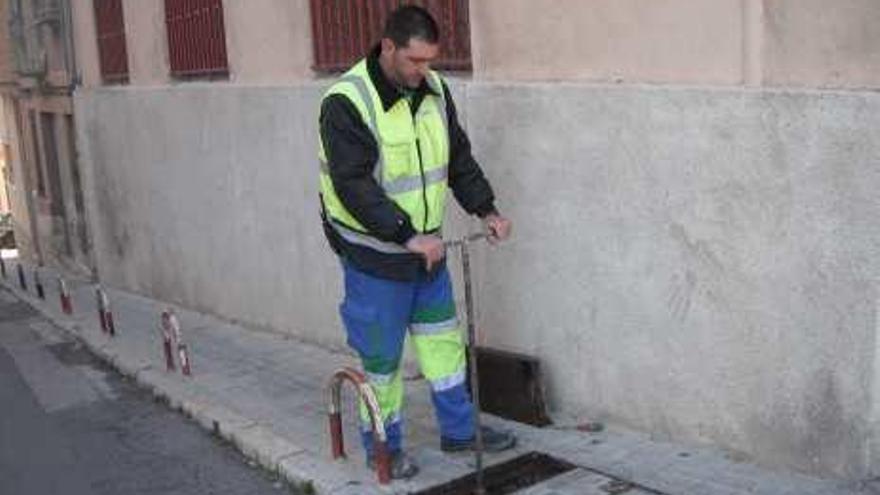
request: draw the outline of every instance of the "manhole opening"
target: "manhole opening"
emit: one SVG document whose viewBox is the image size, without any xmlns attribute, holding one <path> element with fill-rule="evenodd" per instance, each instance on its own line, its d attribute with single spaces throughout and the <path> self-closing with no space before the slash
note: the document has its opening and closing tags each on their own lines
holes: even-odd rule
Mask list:
<svg viewBox="0 0 880 495">
<path fill-rule="evenodd" d="M 485 469 L 484 474 L 484 485 L 486 495 L 506 495 L 539 483 L 574 469 L 574 465 L 541 453 L 531 452 L 508 461 Z M 454 480 L 450 482 L 414 493 L 411 495 L 472 495 L 476 486 L 476 476 L 474 472 L 466 476 Z"/>
<path fill-rule="evenodd" d="M 480 384 L 480 404 L 482 410 L 507 419 L 540 427 L 552 424 L 546 410 L 541 380 L 541 369 L 539 361 L 531 356 L 483 347 L 477 347 L 477 361 Z"/>
<path fill-rule="evenodd" d="M 14 320 L 19 320 L 31 318 L 38 316 L 38 313 L 33 308 L 26 304 L 21 302 L 12 302 L 10 303 L 0 302 L 0 312 L 3 316 L 3 321 L 10 322 Z"/>
<path fill-rule="evenodd" d="M 86 349 L 76 342 L 61 342 L 54 344 L 49 344 L 45 347 L 62 363 L 68 365 L 90 365 L 95 367 L 99 367 L 99 361 Z"/>
</svg>

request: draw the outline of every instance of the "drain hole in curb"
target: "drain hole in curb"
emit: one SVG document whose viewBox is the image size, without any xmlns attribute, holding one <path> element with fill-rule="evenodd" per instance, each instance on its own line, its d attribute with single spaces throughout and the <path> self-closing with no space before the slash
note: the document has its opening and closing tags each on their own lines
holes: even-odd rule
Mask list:
<svg viewBox="0 0 880 495">
<path fill-rule="evenodd" d="M 508 461 L 485 469 L 484 474 L 485 495 L 506 495 L 539 483 L 574 469 L 574 465 L 537 452 L 531 452 Z M 470 495 L 474 492 L 477 476 L 473 473 L 444 484 L 413 493 L 410 495 Z"/>
</svg>

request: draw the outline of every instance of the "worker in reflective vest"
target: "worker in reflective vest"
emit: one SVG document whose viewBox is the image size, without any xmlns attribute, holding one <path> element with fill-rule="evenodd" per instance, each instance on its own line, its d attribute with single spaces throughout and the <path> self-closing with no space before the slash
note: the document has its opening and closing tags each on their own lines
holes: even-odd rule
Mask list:
<svg viewBox="0 0 880 495">
<path fill-rule="evenodd" d="M 365 372 L 378 398 L 392 454 L 392 477 L 408 478 L 418 473 L 418 467 L 403 451 L 402 409 L 404 393 L 400 365 L 407 330 L 426 379 L 430 382 L 443 451 L 469 450 L 474 446 L 473 406 L 465 381 L 465 345 L 457 316 L 441 233 L 448 188 L 466 212 L 482 218 L 493 242 L 503 241 L 510 235 L 511 223 L 496 210 L 493 191 L 471 153 L 469 141 L 459 123 L 450 92 L 440 75 L 428 68 L 439 52 L 439 31 L 436 22 L 426 10 L 412 5 L 397 9 L 388 17 L 381 43 L 330 87 L 322 101 L 319 128 L 320 188 L 324 230 L 330 244 L 340 258 L 344 274 L 345 296 L 340 308 L 349 343 L 359 354 Z M 489 452 L 513 448 L 516 438 L 509 432 L 483 428 L 484 449 Z M 372 441 L 369 420 L 362 403 L 363 438 L 369 465 Z"/>
</svg>

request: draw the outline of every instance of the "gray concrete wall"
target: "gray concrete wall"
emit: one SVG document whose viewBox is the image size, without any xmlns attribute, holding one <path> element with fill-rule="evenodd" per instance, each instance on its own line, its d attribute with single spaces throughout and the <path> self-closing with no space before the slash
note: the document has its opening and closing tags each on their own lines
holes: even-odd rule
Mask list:
<svg viewBox="0 0 880 495">
<path fill-rule="evenodd" d="M 480 156 L 500 180 L 505 207 L 518 227 L 517 242 L 486 261 L 485 297 L 493 306 L 483 320 L 494 344 L 534 353 L 549 365 L 552 399 L 559 407 L 591 417 L 612 418 L 663 437 L 705 439 L 756 455 L 769 463 L 854 476 L 866 467 L 865 450 L 875 347 L 880 205 L 879 122 L 874 116 L 880 101 L 874 94 L 803 93 L 612 88 L 572 86 L 477 86 L 468 90 L 471 132 Z"/>
<path fill-rule="evenodd" d="M 506 248 L 477 252 L 479 316 L 485 344 L 537 355 L 545 363 L 550 401 L 560 416 L 601 419 L 647 431 L 661 438 L 720 444 L 769 465 L 850 477 L 880 474 L 880 461 L 873 455 L 880 370 L 876 355 L 880 218 L 880 95 L 872 93 L 796 92 L 551 84 L 459 83 L 455 91 L 477 153 L 501 197 L 499 205 L 515 222 L 515 238 Z M 322 83 L 283 88 L 196 84 L 151 89 L 107 88 L 81 90 L 74 99 L 98 273 L 106 283 L 335 347 L 344 343 L 335 309 L 341 292 L 337 264 L 324 243 L 317 216 L 316 111 Z M 453 231 L 463 231 L 467 224 L 457 219 Z"/>
<path fill-rule="evenodd" d="M 96 260 L 100 277 L 108 283 L 247 322 L 284 331 L 326 344 L 340 343 L 334 307 L 339 294 L 335 261 L 325 248 L 317 212 L 317 161 L 314 153 L 316 105 L 321 89 L 316 85 L 298 89 L 252 88 L 196 84 L 150 90 L 111 88 L 80 92 L 75 101 L 86 189 L 90 191 L 86 209 L 92 221 Z"/>
</svg>

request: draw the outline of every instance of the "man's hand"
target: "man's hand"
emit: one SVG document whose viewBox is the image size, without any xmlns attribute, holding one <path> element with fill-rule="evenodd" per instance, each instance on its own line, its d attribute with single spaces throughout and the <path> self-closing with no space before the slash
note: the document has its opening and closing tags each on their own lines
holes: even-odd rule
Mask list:
<svg viewBox="0 0 880 495">
<path fill-rule="evenodd" d="M 488 240 L 493 245 L 505 240 L 510 237 L 512 226 L 511 221 L 499 214 L 494 213 L 482 218 L 489 235 Z"/>
<path fill-rule="evenodd" d="M 426 261 L 426 270 L 430 271 L 434 264 L 442 260 L 445 256 L 445 247 L 443 241 L 439 237 L 432 235 L 416 235 L 408 240 L 405 246 L 410 252 L 422 255 Z"/>
</svg>

